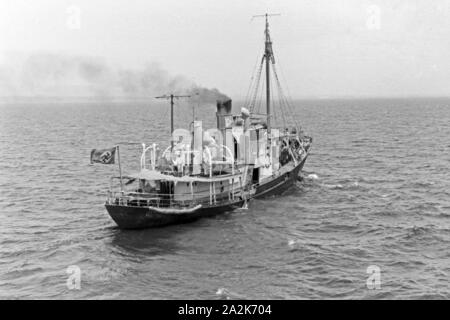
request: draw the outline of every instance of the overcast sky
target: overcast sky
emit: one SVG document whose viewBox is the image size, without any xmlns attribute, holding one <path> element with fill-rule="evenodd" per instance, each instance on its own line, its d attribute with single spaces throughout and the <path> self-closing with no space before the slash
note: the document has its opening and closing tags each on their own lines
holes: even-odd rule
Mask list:
<svg viewBox="0 0 450 320">
<path fill-rule="evenodd" d="M 450 0 L 291 0 L 264 1 L 220 0 L 71 0 L 0 0 L 0 66 L 10 63 L 11 57 L 41 52 L 98 57 L 111 65 L 126 68 L 138 68 L 148 62 L 156 62 L 173 75 L 182 75 L 203 86 L 216 87 L 233 97 L 245 96 L 255 63 L 262 56 L 264 23 L 262 19 L 251 20 L 251 16 L 269 11 L 282 14 L 271 19 L 271 32 L 277 64 L 283 73 L 292 96 L 298 97 L 369 96 L 428 96 L 433 95 L 450 96 Z"/>
</svg>

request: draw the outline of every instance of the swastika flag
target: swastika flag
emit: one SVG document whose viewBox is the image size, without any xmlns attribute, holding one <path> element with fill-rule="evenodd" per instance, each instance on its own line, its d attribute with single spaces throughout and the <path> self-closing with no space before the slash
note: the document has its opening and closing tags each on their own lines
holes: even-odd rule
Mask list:
<svg viewBox="0 0 450 320">
<path fill-rule="evenodd" d="M 91 164 L 95 163 L 110 164 L 114 164 L 115 162 L 115 157 L 116 147 L 112 147 L 114 148 L 104 149 L 94 149 L 91 151 L 91 155 L 90 160 Z"/>
</svg>

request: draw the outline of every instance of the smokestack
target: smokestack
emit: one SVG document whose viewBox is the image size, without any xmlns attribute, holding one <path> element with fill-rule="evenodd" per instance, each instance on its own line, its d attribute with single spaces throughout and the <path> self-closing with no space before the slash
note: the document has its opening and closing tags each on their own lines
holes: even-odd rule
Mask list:
<svg viewBox="0 0 450 320">
<path fill-rule="evenodd" d="M 230 99 L 226 100 L 218 100 L 217 103 L 217 110 L 216 114 L 217 120 L 217 128 L 220 129 L 224 129 L 230 127 L 231 127 L 233 121 L 231 112 L 232 106 L 232 101 L 233 100 Z"/>
<path fill-rule="evenodd" d="M 232 100 L 230 99 L 226 100 L 217 100 L 217 115 L 229 115 L 231 114 L 232 104 Z"/>
</svg>

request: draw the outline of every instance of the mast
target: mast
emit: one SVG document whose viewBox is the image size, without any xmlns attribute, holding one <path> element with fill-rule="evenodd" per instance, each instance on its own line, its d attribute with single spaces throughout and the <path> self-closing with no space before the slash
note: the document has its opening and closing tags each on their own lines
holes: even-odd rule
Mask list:
<svg viewBox="0 0 450 320">
<path fill-rule="evenodd" d="M 267 131 L 270 138 L 271 126 L 271 107 L 270 102 L 271 98 L 270 85 L 270 62 L 274 63 L 274 59 L 271 40 L 269 31 L 269 27 L 268 16 L 278 16 L 281 14 L 269 14 L 267 13 L 263 15 L 256 15 L 252 18 L 259 17 L 265 17 L 266 22 L 265 29 L 265 50 L 263 60 L 265 60 L 266 72 L 266 103 L 267 125 Z"/>
<path fill-rule="evenodd" d="M 169 95 L 165 95 L 156 97 L 154 98 L 161 99 L 170 99 L 171 113 L 170 121 L 171 125 L 171 150 L 173 150 L 174 144 L 173 138 L 172 135 L 174 131 L 174 98 L 178 99 L 179 98 L 187 97 L 188 98 L 192 96 L 188 95 L 177 95 L 171 94 Z"/>
<path fill-rule="evenodd" d="M 265 53 L 264 55 L 266 67 L 266 102 L 267 124 L 267 132 L 270 138 L 271 126 L 271 120 L 270 97 L 270 62 L 273 56 L 272 47 L 272 43 L 270 37 L 269 30 L 268 15 L 266 12 L 265 16 L 266 20 L 265 35 Z"/>
</svg>

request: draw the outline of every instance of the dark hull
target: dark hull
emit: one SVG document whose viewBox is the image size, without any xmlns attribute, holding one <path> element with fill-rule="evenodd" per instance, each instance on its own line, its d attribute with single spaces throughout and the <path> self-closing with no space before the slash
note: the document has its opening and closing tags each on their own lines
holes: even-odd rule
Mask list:
<svg viewBox="0 0 450 320">
<path fill-rule="evenodd" d="M 127 206 L 111 204 L 105 204 L 106 209 L 112 218 L 121 229 L 135 229 L 155 227 L 159 227 L 174 224 L 178 224 L 190 222 L 200 218 L 212 216 L 224 213 L 242 207 L 246 200 L 239 199 L 233 202 L 221 203 L 217 205 L 202 207 L 196 211 L 190 213 L 180 214 L 162 213 L 147 207 L 131 206 Z M 299 173 L 302 169 L 306 160 L 306 157 L 302 162 L 288 171 L 273 180 L 267 182 L 257 186 L 252 198 L 262 198 L 277 195 L 282 193 L 291 187 L 296 182 Z"/>
<path fill-rule="evenodd" d="M 256 194 L 252 197 L 257 199 L 271 196 L 278 195 L 289 189 L 297 180 L 299 173 L 302 169 L 306 160 L 306 157 L 301 163 L 296 166 L 291 170 L 270 181 L 260 185 L 256 189 Z"/>
<path fill-rule="evenodd" d="M 121 229 L 135 229 L 157 227 L 175 224 L 187 223 L 203 217 L 207 217 L 216 215 L 242 207 L 245 201 L 243 200 L 239 200 L 235 202 L 213 206 L 203 207 L 196 211 L 191 213 L 181 214 L 173 214 L 161 213 L 146 207 L 138 207 L 115 205 L 110 205 L 106 204 L 105 207 L 112 218 Z"/>
</svg>

